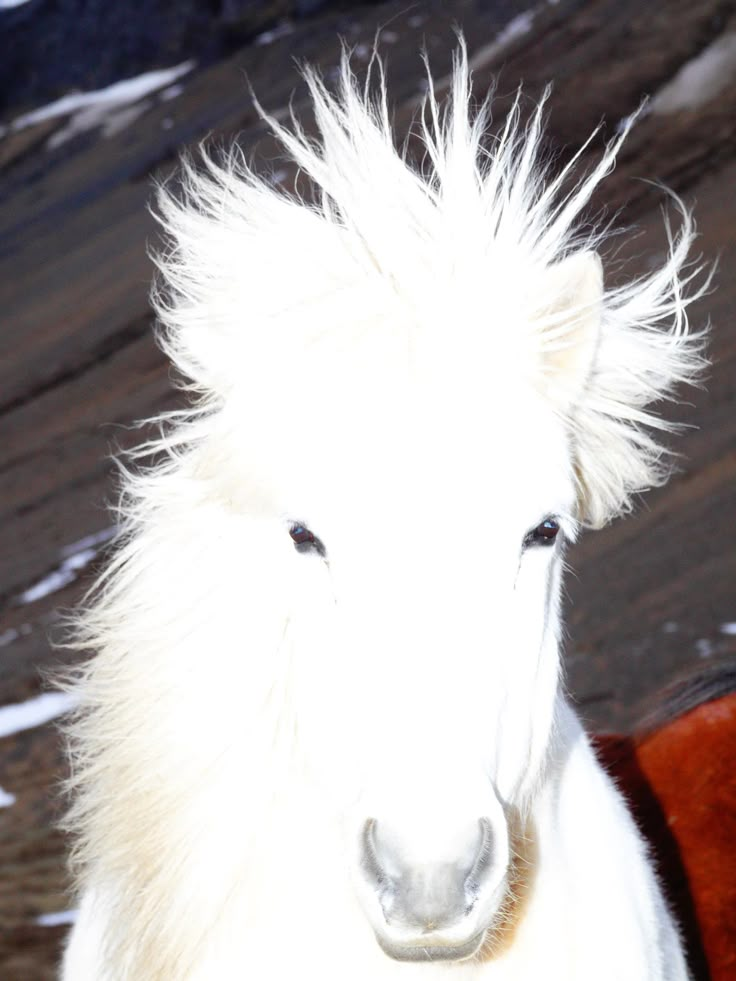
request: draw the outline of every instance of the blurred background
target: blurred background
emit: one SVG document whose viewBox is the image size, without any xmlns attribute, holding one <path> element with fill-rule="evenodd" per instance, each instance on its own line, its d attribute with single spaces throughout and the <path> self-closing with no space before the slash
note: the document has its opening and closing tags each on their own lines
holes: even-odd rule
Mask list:
<svg viewBox="0 0 736 981">
<path fill-rule="evenodd" d="M 703 255 L 720 261 L 714 291 L 692 311 L 695 322 L 712 321 L 712 367 L 706 389 L 685 392 L 686 403 L 669 412 L 690 426 L 677 444 L 684 457 L 671 484 L 642 498 L 636 516 L 584 537 L 572 554 L 567 606 L 566 682 L 583 716 L 594 729 L 627 731 L 635 724 L 644 703 L 678 674 L 736 654 L 733 539 L 736 526 L 736 332 L 731 322 L 736 275 L 736 2 L 682 0 L 470 0 L 367 3 L 273 0 L 0 0 L 0 669 L 0 979 L 50 980 L 73 910 L 64 889 L 63 840 L 54 827 L 63 759 L 54 723 L 68 706 L 63 696 L 46 693 L 42 677 L 68 657 L 50 646 L 60 610 L 73 606 L 90 580 L 114 531 L 105 503 L 115 498 L 111 452 L 143 438 L 130 424 L 177 404 L 166 364 L 154 342 L 147 296 L 152 269 L 147 250 L 158 238 L 148 210 L 153 181 L 170 175 L 180 150 L 203 139 L 238 140 L 255 164 L 288 189 L 294 176 L 253 110 L 246 83 L 273 114 L 305 100 L 295 64 L 309 60 L 333 78 L 343 37 L 352 47 L 356 69 L 367 63 L 376 35 L 387 64 L 397 129 L 407 129 L 426 85 L 419 51 L 426 46 L 436 78 L 448 74 L 457 25 L 465 31 L 479 97 L 497 84 L 494 125 L 500 124 L 520 81 L 531 104 L 552 81 L 547 139 L 560 167 L 600 123 L 603 128 L 583 156 L 589 163 L 646 96 L 646 104 L 595 207 L 629 233 L 612 241 L 611 281 L 640 274 L 661 260 L 666 246 L 659 181 L 677 191 L 695 211 Z"/>
</svg>

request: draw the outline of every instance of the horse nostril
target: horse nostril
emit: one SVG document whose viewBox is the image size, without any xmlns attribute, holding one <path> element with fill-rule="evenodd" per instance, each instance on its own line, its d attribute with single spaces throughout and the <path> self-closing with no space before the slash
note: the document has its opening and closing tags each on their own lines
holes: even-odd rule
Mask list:
<svg viewBox="0 0 736 981">
<path fill-rule="evenodd" d="M 385 889 L 389 883 L 382 864 L 378 857 L 375 834 L 376 820 L 370 817 L 364 824 L 362 838 L 362 867 L 369 881 L 379 892 Z"/>
<path fill-rule="evenodd" d="M 465 879 L 465 891 L 468 898 L 467 912 L 469 913 L 476 901 L 491 868 L 493 855 L 493 835 L 490 821 L 486 818 L 479 818 L 479 824 L 481 835 L 480 846 L 475 860 Z"/>
</svg>

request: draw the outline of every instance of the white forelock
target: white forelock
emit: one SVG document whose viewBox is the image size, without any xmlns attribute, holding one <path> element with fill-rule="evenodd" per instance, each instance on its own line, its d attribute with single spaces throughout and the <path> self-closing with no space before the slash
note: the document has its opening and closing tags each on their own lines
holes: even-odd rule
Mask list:
<svg viewBox="0 0 736 981">
<path fill-rule="evenodd" d="M 223 164 L 204 155 L 204 166 L 186 163 L 183 195 L 161 192 L 158 203 L 170 245 L 158 261 L 164 278 L 155 298 L 167 349 L 177 367 L 210 404 L 248 386 L 257 405 L 266 377 L 272 389 L 275 374 L 266 369 L 319 339 L 343 348 L 370 329 L 418 334 L 444 322 L 444 345 L 448 351 L 461 349 L 468 361 L 486 360 L 489 373 L 535 377 L 552 397 L 557 380 L 543 369 L 545 354 L 566 345 L 571 310 L 561 323 L 547 312 L 554 303 L 544 273 L 571 255 L 601 246 L 605 232 L 579 226 L 578 220 L 600 182 L 610 173 L 626 131 L 609 144 L 597 165 L 576 180 L 576 158 L 554 176 L 542 166 L 543 103 L 523 126 L 518 98 L 499 133 L 486 139 L 490 100 L 471 112 L 471 81 L 463 48 L 456 59 L 449 100 L 441 107 L 430 86 L 417 127 L 427 153 L 418 167 L 395 144 L 382 74 L 377 98 L 358 88 L 346 55 L 334 95 L 312 71 L 306 73 L 318 134 L 311 137 L 295 119 L 290 129 L 265 116 L 288 156 L 310 180 L 310 202 L 275 187 L 248 167 L 235 149 Z M 672 428 L 650 409 L 682 382 L 693 382 L 702 370 L 702 334 L 689 331 L 686 309 L 708 286 L 686 292 L 700 269 L 687 267 L 695 230 L 686 208 L 676 199 L 682 224 L 660 269 L 604 294 L 599 344 L 584 391 L 575 399 L 553 401 L 574 435 L 582 521 L 597 526 L 630 507 L 632 495 L 662 481 L 668 473 L 667 456 L 653 432 Z"/>
</svg>

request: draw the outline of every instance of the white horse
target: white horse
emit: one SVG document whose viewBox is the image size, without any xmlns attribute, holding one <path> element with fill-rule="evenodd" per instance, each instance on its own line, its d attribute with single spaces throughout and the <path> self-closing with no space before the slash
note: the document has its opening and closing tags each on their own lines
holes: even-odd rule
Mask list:
<svg viewBox="0 0 736 981">
<path fill-rule="evenodd" d="M 166 286 L 155 294 L 166 350 L 196 396 L 191 411 L 168 422 L 155 446 L 165 461 L 126 475 L 123 542 L 82 617 L 78 642 L 96 652 L 73 683 L 81 705 L 71 731 L 74 857 L 82 907 L 63 961 L 63 981 L 218 981 L 315 977 L 324 979 L 441 978 L 535 981 L 679 981 L 688 977 L 681 944 L 641 837 L 564 696 L 560 680 L 560 590 L 566 543 L 628 508 L 634 493 L 662 481 L 667 467 L 653 432 L 666 428 L 648 409 L 702 367 L 702 336 L 688 331 L 684 294 L 693 229 L 686 213 L 661 268 L 620 288 L 604 290 L 598 234 L 576 221 L 613 163 L 620 138 L 584 178 L 545 175 L 539 163 L 541 109 L 522 127 L 518 105 L 483 150 L 487 110 L 471 113 L 467 58 L 460 51 L 445 110 L 430 90 L 419 125 L 427 154 L 417 169 L 394 146 L 382 77 L 378 100 L 358 89 L 345 59 L 337 96 L 308 72 L 318 137 L 269 121 L 288 153 L 312 183 L 309 201 L 271 186 L 233 154 L 228 165 L 185 166 L 185 194 L 160 198 L 171 244 L 160 262 Z"/>
</svg>

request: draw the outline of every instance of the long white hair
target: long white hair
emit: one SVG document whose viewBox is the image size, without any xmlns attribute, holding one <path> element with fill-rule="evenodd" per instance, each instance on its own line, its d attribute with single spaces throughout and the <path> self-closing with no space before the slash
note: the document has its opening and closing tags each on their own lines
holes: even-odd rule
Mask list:
<svg viewBox="0 0 736 981">
<path fill-rule="evenodd" d="M 158 258 L 165 288 L 154 295 L 166 349 L 174 364 L 207 397 L 221 398 L 242 381 L 241 370 L 249 352 L 268 342 L 266 331 L 285 343 L 303 343 L 312 331 L 325 331 L 335 318 L 330 287 L 337 284 L 356 304 L 370 302 L 378 315 L 387 290 L 390 302 L 404 302 L 419 321 L 453 273 L 457 303 L 463 286 L 481 283 L 494 265 L 512 273 L 507 289 L 523 302 L 536 272 L 550 269 L 572 254 L 603 247 L 607 232 L 580 226 L 579 220 L 599 184 L 613 168 L 628 126 L 608 145 L 596 166 L 577 182 L 574 175 L 582 150 L 558 173 L 550 174 L 541 161 L 544 100 L 524 126 L 517 97 L 500 132 L 487 141 L 490 97 L 470 115 L 471 81 L 464 48 L 457 58 L 448 102 L 440 108 L 431 88 L 424 100 L 419 128 L 426 153 L 423 167 L 412 167 L 395 143 L 384 83 L 375 101 L 355 81 L 348 57 L 343 57 L 337 93 L 330 93 L 317 73 L 305 71 L 319 135 L 312 139 L 295 118 L 290 129 L 265 117 L 291 160 L 309 177 L 314 195 L 311 203 L 282 191 L 248 167 L 237 148 L 221 165 L 205 154 L 200 164 L 185 160 L 183 196 L 161 192 L 158 207 L 171 247 Z M 605 293 L 599 351 L 583 397 L 568 405 L 581 483 L 581 518 L 598 527 L 631 506 L 632 495 L 662 482 L 668 475 L 668 452 L 653 433 L 674 428 L 653 411 L 657 403 L 672 396 L 677 384 L 696 381 L 703 367 L 703 333 L 689 331 L 686 310 L 708 285 L 687 292 L 703 267 L 688 262 L 696 232 L 689 212 L 673 194 L 682 221 L 675 235 L 666 224 L 670 247 L 668 259 L 653 272 Z M 525 340 L 537 350 L 564 348 L 571 321 L 536 314 L 528 319 L 534 336 Z M 248 328 L 234 317 L 231 297 L 247 275 Z M 504 336 L 504 324 L 490 319 L 487 328 L 501 356 L 520 339 Z"/>
<path fill-rule="evenodd" d="M 289 127 L 267 119 L 285 152 L 311 183 L 307 201 L 254 172 L 235 149 L 224 162 L 185 160 L 180 191 L 161 190 L 157 204 L 168 242 L 157 260 L 162 279 L 154 295 L 162 345 L 193 396 L 191 411 L 161 417 L 162 435 L 140 451 L 159 453 L 154 469 L 136 468 L 124 475 L 120 545 L 78 620 L 76 644 L 98 653 L 71 682 L 81 704 L 70 730 L 73 803 L 66 822 L 75 836 L 74 867 L 81 886 L 121 882 L 112 921 L 124 923 L 137 942 L 129 964 L 186 965 L 209 927 L 180 915 L 182 860 L 233 773 L 232 753 L 248 752 L 250 786 L 267 785 L 278 767 L 279 739 L 258 757 L 283 663 L 256 657 L 229 660 L 227 681 L 212 679 L 207 644 L 218 650 L 232 646 L 242 596 L 255 595 L 266 609 L 282 585 L 277 572 L 235 564 L 227 549 L 231 529 L 218 512 L 219 504 L 234 510 L 246 483 L 252 510 L 270 491 L 268 466 L 243 457 L 243 431 L 267 430 L 259 448 L 268 454 L 268 417 L 291 410 L 289 388 L 309 352 L 349 348 L 354 339 L 370 333 L 415 336 L 427 322 L 448 324 L 447 341 L 462 350 L 472 330 L 490 359 L 489 377 L 520 371 L 534 383 L 567 428 L 578 491 L 576 520 L 597 527 L 631 506 L 632 495 L 663 480 L 669 465 L 658 435 L 669 427 L 654 411 L 679 383 L 694 381 L 703 367 L 703 336 L 688 329 L 687 306 L 705 287 L 687 290 L 698 269 L 687 264 L 695 230 L 686 208 L 661 267 L 601 296 L 561 298 L 554 277 L 605 244 L 604 235 L 579 225 L 596 187 L 612 169 L 625 132 L 612 140 L 593 169 L 575 179 L 579 154 L 556 174 L 541 163 L 543 105 L 524 124 L 518 99 L 498 133 L 486 139 L 490 103 L 470 113 L 471 83 L 465 51 L 460 49 L 444 107 L 429 88 L 417 127 L 427 153 L 416 167 L 395 144 L 383 78 L 376 98 L 358 85 L 345 55 L 335 93 L 312 71 L 305 72 L 317 126 L 311 135 L 294 119 Z M 251 813 L 221 815 L 220 837 L 233 840 L 232 868 L 218 871 L 201 856 L 201 891 L 211 896 L 211 921 L 227 897 L 227 875 L 243 869 L 258 832 L 245 833 L 242 824 L 257 820 Z M 207 737 L 197 733 L 189 695 L 229 700 L 231 686 L 259 705 L 241 714 L 248 735 L 211 716 Z M 277 650 L 284 620 L 253 609 L 246 628 L 252 650 Z M 591 305 L 600 307 L 600 329 L 588 346 L 584 368 L 566 363 Z M 211 625 L 193 641 L 195 621 Z M 487 309 L 487 323 L 477 323 L 477 310 Z M 204 786 L 209 797 L 193 801 Z"/>
</svg>

